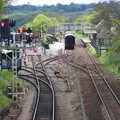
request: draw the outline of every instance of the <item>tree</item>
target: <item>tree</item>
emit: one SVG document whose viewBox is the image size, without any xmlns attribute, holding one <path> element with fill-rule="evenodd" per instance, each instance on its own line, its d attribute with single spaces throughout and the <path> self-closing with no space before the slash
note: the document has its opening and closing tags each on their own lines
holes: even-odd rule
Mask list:
<svg viewBox="0 0 120 120">
<path fill-rule="evenodd" d="M 40 14 L 36 16 L 33 20 L 34 21 L 32 21 L 27 24 L 23 26 L 28 27 L 32 27 L 33 31 L 38 33 L 45 32 L 43 33 L 47 32 L 48 28 L 57 26 L 58 24 L 59 26 L 59 23 L 55 17 L 49 17 L 42 14 Z"/>
<path fill-rule="evenodd" d="M 95 11 L 87 14 L 83 14 L 78 17 L 75 21 L 76 24 L 91 25 L 96 23 L 96 18 L 98 15 L 100 13 Z"/>
<path fill-rule="evenodd" d="M 0 18 L 1 18 L 4 8 L 5 10 L 8 6 L 8 4 L 9 4 L 13 1 L 11 0 L 0 0 Z"/>
<path fill-rule="evenodd" d="M 117 1 L 109 0 L 109 2 L 105 2 L 97 4 L 96 6 L 96 10 L 99 11 L 100 11 L 99 20 L 104 19 L 107 21 L 112 22 L 111 18 L 120 19 L 120 11 L 119 13 L 120 9 L 120 2 L 116 2 L 118 1 L 116 0 Z"/>
</svg>

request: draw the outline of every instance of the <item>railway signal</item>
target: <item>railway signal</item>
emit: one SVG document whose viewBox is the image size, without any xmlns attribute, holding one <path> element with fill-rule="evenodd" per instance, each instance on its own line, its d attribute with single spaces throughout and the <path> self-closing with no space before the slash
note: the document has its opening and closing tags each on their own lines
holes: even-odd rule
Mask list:
<svg viewBox="0 0 120 120">
<path fill-rule="evenodd" d="M 10 37 L 10 26 L 9 19 L 5 19 L 1 21 L 0 24 L 0 30 L 1 38 L 4 38 L 2 39 Z"/>
<path fill-rule="evenodd" d="M 14 27 L 16 25 L 16 21 L 12 19 L 2 19 L 0 22 L 0 26 L 3 27 Z"/>
<path fill-rule="evenodd" d="M 16 22 L 15 20 L 6 19 L 2 19 L 0 22 L 0 36 L 3 40 L 5 42 L 7 42 L 8 47 L 10 43 L 10 42 L 9 38 L 10 40 L 10 28 L 15 26 Z M 6 41 L 6 40 L 7 40 L 8 41 Z"/>
<path fill-rule="evenodd" d="M 28 27 L 30 28 L 24 29 L 26 28 L 20 29 L 19 28 L 17 32 L 20 33 L 32 33 L 32 28 Z"/>
</svg>

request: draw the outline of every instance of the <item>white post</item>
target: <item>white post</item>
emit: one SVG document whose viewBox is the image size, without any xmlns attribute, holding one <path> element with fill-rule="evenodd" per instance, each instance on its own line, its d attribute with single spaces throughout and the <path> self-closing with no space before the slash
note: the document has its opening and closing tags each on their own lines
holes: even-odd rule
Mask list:
<svg viewBox="0 0 120 120">
<path fill-rule="evenodd" d="M 13 33 L 13 42 L 14 46 L 16 42 L 15 40 L 15 37 L 16 33 Z"/>
</svg>

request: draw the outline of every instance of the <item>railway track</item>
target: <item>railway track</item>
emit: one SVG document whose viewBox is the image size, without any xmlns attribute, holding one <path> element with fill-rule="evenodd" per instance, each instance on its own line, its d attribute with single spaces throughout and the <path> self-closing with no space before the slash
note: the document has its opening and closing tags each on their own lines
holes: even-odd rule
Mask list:
<svg viewBox="0 0 120 120">
<path fill-rule="evenodd" d="M 22 67 L 22 70 L 26 71 L 29 74 L 25 75 L 21 75 L 22 78 L 28 81 L 29 79 L 33 79 L 32 84 L 34 84 L 35 87 L 37 91 L 36 100 L 33 110 L 32 116 L 32 120 L 54 120 L 55 118 L 55 99 L 54 90 L 52 86 L 52 84 L 49 79 L 42 63 L 41 59 L 38 60 L 40 60 L 39 63 L 41 63 L 41 67 L 39 67 L 39 69 L 36 67 L 34 58 L 36 57 L 31 56 L 32 64 L 33 68 L 29 67 Z"/>
<path fill-rule="evenodd" d="M 80 119 L 80 116 L 84 116 L 81 111 L 82 111 L 79 106 L 79 104 L 83 104 L 81 102 L 81 100 L 79 100 L 79 96 L 75 95 L 77 94 L 75 88 L 76 90 L 76 87 L 72 89 L 73 85 L 71 81 L 71 79 L 74 79 L 74 83 L 75 82 L 75 78 L 70 78 L 68 72 L 72 71 L 71 69 L 70 71 L 70 66 L 64 62 L 64 58 L 65 59 L 69 58 L 70 55 L 64 54 L 66 55 L 58 56 L 58 59 L 54 60 L 52 61 L 54 62 L 48 62 L 52 60 L 51 59 L 47 60 L 47 63 L 45 67 L 46 67 L 48 72 L 53 76 L 50 77 L 53 77 L 52 81 L 55 89 L 57 102 L 56 105 L 56 116 L 57 114 L 56 119 L 59 120 L 75 120 Z M 73 96 L 70 95 L 72 94 Z M 75 98 L 72 97 L 74 96 Z M 80 113 L 79 111 L 80 108 Z M 72 100 L 72 104 L 71 102 Z M 76 102 L 73 102 L 74 101 Z"/>
<path fill-rule="evenodd" d="M 86 50 L 85 49 L 85 53 L 88 57 L 90 64 L 91 65 L 82 66 L 78 64 L 73 62 L 74 61 L 70 61 L 74 58 L 71 59 L 63 57 L 65 58 L 63 58 L 64 62 L 65 62 L 73 67 L 83 71 L 84 73 L 88 74 L 91 79 L 92 83 L 94 86 L 97 92 L 98 98 L 100 99 L 101 103 L 100 107 L 102 115 L 103 116 L 105 120 L 119 120 L 120 116 L 120 101 L 118 97 L 113 89 L 102 73 L 102 71 L 100 67 L 99 68 L 99 64 L 97 64 L 93 56 L 90 56 L 89 52 Z"/>
<path fill-rule="evenodd" d="M 34 120 L 41 120 L 45 119 L 46 120 L 50 120 L 55 119 L 51 116 L 55 116 L 55 109 L 53 106 L 54 106 L 55 98 L 54 100 L 52 99 L 54 95 L 54 89 L 52 88 L 51 87 L 52 84 L 50 80 L 46 70 L 45 67 L 46 66 L 50 63 L 55 61 L 59 59 L 63 59 L 63 61 L 75 68 L 76 68 L 83 71 L 85 73 L 91 78 L 92 83 L 94 87 L 97 92 L 98 97 L 100 101 L 100 107 L 102 115 L 103 116 L 105 120 L 119 120 L 120 116 L 120 102 L 116 94 L 111 87 L 106 79 L 103 75 L 101 70 L 96 62 L 93 57 L 92 58 L 86 50 L 85 53 L 88 57 L 90 62 L 90 67 L 89 65 L 85 66 L 84 65 L 82 66 L 78 64 L 71 61 L 67 55 L 51 57 L 42 61 L 40 57 L 38 57 L 39 61 L 35 66 L 35 63 L 33 62 L 33 70 L 32 72 L 32 68 L 27 68 L 29 73 L 31 73 L 29 77 L 33 77 L 36 81 L 37 86 L 40 89 L 39 104 L 35 106 L 37 106 L 35 115 Z M 41 106 L 46 109 L 38 109 L 41 108 L 40 106 Z M 48 113 L 52 113 L 49 111 L 53 111 L 52 114 L 52 115 Z M 45 111 L 47 110 L 48 112 Z M 35 60 L 31 60 L 33 61 Z M 54 108 L 54 110 L 52 109 Z"/>
<path fill-rule="evenodd" d="M 94 58 L 93 57 L 92 55 L 91 57 L 89 53 L 86 49 L 85 51 L 85 55 L 86 53 L 92 66 L 91 67 L 87 66 L 87 69 L 89 73 L 91 80 L 96 90 L 100 100 L 102 104 L 101 103 L 101 107 L 103 114 L 105 120 L 119 120 L 120 116 L 120 101 L 117 96 L 115 92 L 113 90 L 109 83 L 103 75 L 101 70 L 99 66 L 96 62 Z"/>
</svg>

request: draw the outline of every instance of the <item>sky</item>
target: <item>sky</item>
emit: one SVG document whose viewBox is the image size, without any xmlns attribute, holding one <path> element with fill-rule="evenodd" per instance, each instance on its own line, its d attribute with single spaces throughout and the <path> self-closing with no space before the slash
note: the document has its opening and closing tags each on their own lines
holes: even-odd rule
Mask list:
<svg viewBox="0 0 120 120">
<path fill-rule="evenodd" d="M 82 3 L 86 4 L 91 3 L 96 3 L 100 1 L 108 1 L 106 0 L 14 0 L 14 3 L 12 4 L 16 5 L 27 4 L 28 3 L 34 5 L 52 5 L 52 4 L 56 5 L 57 3 L 66 4 L 70 4 L 71 2 L 76 3 Z"/>
</svg>

